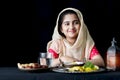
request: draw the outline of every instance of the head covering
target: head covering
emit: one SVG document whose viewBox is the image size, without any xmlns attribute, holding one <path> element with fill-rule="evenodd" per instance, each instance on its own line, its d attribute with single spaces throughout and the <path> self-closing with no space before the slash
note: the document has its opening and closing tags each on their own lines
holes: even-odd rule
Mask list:
<svg viewBox="0 0 120 80">
<path fill-rule="evenodd" d="M 90 35 L 88 30 L 87 27 L 84 22 L 82 13 L 77 9 L 73 8 L 66 8 L 62 10 L 59 14 L 56 22 L 56 27 L 55 25 L 54 31 L 52 36 L 52 40 L 62 39 L 63 37 L 59 34 L 58 29 L 58 23 L 59 17 L 61 14 L 62 13 L 67 10 L 72 10 L 76 12 L 78 17 L 81 24 L 81 25 L 78 36 L 76 42 L 72 45 L 70 50 L 72 50 L 76 49 L 78 50 L 74 52 L 86 53 L 85 54 L 85 58 L 88 59 L 89 57 L 90 52 L 94 45 L 94 42 Z"/>
</svg>

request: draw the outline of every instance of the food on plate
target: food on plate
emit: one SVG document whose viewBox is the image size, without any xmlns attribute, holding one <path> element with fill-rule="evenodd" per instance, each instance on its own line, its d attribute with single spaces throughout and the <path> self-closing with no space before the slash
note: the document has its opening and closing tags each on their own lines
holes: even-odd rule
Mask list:
<svg viewBox="0 0 120 80">
<path fill-rule="evenodd" d="M 82 66 L 74 66 L 70 68 L 68 68 L 69 73 L 70 72 L 76 72 L 74 71 L 84 72 L 84 70 Z"/>
<path fill-rule="evenodd" d="M 68 71 L 73 72 L 77 71 L 80 72 L 91 72 L 99 70 L 99 66 L 95 65 L 90 62 L 86 62 L 83 66 L 75 66 L 68 68 Z"/>
<path fill-rule="evenodd" d="M 47 68 L 47 66 L 41 65 L 38 63 L 28 63 L 20 64 L 22 63 L 17 63 L 18 68 L 23 69 L 23 68 L 28 69 L 41 68 Z"/>
</svg>

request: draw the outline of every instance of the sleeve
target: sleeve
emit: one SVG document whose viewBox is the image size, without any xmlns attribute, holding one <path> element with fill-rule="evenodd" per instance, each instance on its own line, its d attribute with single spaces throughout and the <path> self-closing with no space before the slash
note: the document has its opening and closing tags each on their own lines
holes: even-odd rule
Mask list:
<svg viewBox="0 0 120 80">
<path fill-rule="evenodd" d="M 59 46 L 59 41 L 55 40 L 57 41 L 52 41 L 52 42 L 49 47 L 48 50 L 48 55 L 49 53 L 51 56 L 51 53 L 53 58 L 58 58 L 59 56 L 59 50 L 60 52 L 59 48 L 60 44 Z"/>
<path fill-rule="evenodd" d="M 99 55 L 99 51 L 97 50 L 96 46 L 94 46 L 91 51 L 89 59 L 91 60 L 94 56 Z"/>
<path fill-rule="evenodd" d="M 56 52 L 52 49 L 50 49 L 52 48 L 48 49 L 48 53 L 53 55 L 51 56 L 54 58 L 58 58 L 58 56 L 59 56 L 57 52 Z"/>
</svg>

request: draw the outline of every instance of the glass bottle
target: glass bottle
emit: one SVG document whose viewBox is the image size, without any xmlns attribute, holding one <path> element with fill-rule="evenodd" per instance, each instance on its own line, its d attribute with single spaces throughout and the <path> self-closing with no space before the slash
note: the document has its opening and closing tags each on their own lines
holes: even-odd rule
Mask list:
<svg viewBox="0 0 120 80">
<path fill-rule="evenodd" d="M 109 70 L 113 70 L 114 71 L 118 69 L 120 69 L 120 50 L 116 44 L 117 42 L 116 43 L 115 38 L 113 38 L 113 40 L 111 42 L 111 46 L 108 48 L 106 58 L 107 59 L 106 62 L 106 68 Z"/>
</svg>

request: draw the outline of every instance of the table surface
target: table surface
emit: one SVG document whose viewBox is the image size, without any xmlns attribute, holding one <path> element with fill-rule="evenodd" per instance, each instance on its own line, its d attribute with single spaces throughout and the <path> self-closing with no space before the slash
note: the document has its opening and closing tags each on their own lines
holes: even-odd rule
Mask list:
<svg viewBox="0 0 120 80">
<path fill-rule="evenodd" d="M 0 80 L 120 80 L 120 71 L 108 71 L 93 73 L 60 73 L 47 70 L 45 71 L 46 70 L 42 71 L 34 72 L 22 71 L 20 70 L 16 67 L 0 67 Z"/>
</svg>

